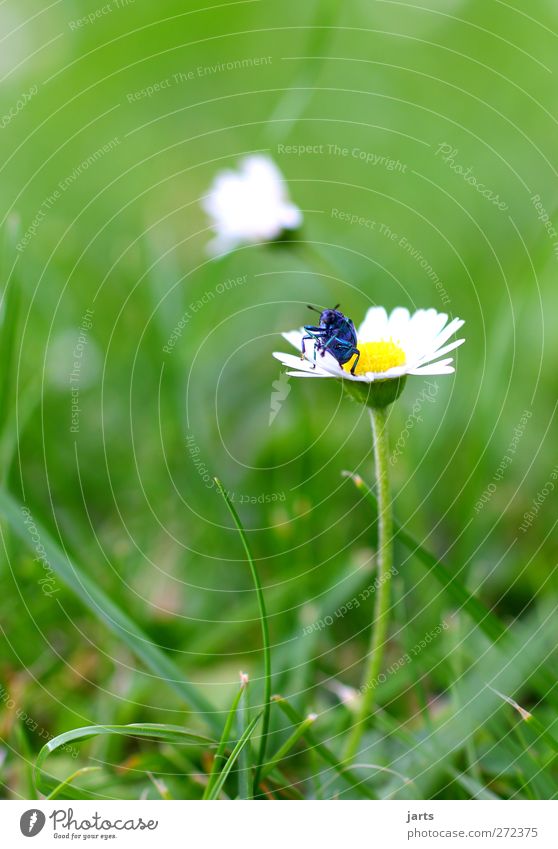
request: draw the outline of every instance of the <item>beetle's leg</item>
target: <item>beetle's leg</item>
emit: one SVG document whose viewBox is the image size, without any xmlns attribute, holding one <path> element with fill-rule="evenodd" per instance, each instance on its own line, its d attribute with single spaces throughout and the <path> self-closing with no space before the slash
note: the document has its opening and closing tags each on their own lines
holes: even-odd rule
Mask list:
<svg viewBox="0 0 558 849">
<path fill-rule="evenodd" d="M 316 342 L 319 341 L 319 336 L 323 334 L 323 329 L 317 327 L 316 330 L 321 332 L 310 332 L 314 329 L 311 325 L 303 328 L 308 331 L 308 335 L 304 336 L 301 341 L 301 360 L 304 360 L 306 351 L 305 348 L 305 341 L 312 339 Z M 316 352 L 316 345 L 314 345 L 314 366 L 315 368 Z"/>
<path fill-rule="evenodd" d="M 357 348 L 353 348 L 352 354 L 356 354 L 356 358 L 352 366 L 351 367 L 350 371 L 353 376 L 355 375 L 355 370 L 360 358 L 360 352 Z"/>
<path fill-rule="evenodd" d="M 346 340 L 338 338 L 337 336 L 332 336 L 327 342 L 324 347 L 328 347 L 332 342 L 336 342 L 340 346 L 347 348 L 353 348 L 352 343 Z"/>
<path fill-rule="evenodd" d="M 305 353 L 305 341 L 310 340 L 310 339 L 315 340 L 318 338 L 318 334 L 311 332 L 314 329 L 310 326 L 303 328 L 308 331 L 309 331 L 307 335 L 302 338 L 301 343 L 302 341 L 301 350 L 301 357 L 303 360 Z"/>
</svg>

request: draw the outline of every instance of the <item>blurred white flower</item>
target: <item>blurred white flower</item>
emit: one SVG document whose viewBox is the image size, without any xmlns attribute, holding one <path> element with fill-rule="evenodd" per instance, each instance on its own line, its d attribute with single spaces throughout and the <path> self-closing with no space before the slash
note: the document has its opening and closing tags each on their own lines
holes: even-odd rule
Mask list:
<svg viewBox="0 0 558 849">
<path fill-rule="evenodd" d="M 463 320 L 455 318 L 448 323 L 448 315 L 432 309 L 420 309 L 411 316 L 406 308 L 398 307 L 388 316 L 384 307 L 373 307 L 368 310 L 364 320 L 356 332 L 356 347 L 360 355 L 355 366 L 356 354 L 342 364 L 328 351 L 328 343 L 331 347 L 331 335 L 326 327 L 328 314 L 334 312 L 328 309 L 322 313 L 319 331 L 303 328 L 283 334 L 284 338 L 301 352 L 303 337 L 305 341 L 304 356 L 275 352 L 274 356 L 291 370 L 288 374 L 297 377 L 334 377 L 365 383 L 384 381 L 409 375 L 440 375 L 453 373 L 452 358 L 439 359 L 466 341 L 462 338 L 445 344 L 464 324 Z M 341 315 L 340 314 L 352 328 L 352 322 Z"/>
<path fill-rule="evenodd" d="M 290 202 L 281 172 L 269 157 L 260 154 L 247 157 L 240 164 L 238 171 L 226 170 L 217 176 L 203 204 L 204 209 L 212 219 L 212 225 L 217 236 L 208 244 L 208 251 L 213 255 L 225 253 L 242 244 L 255 244 L 277 239 L 286 231 L 297 229 L 302 224 L 302 214 L 299 208 Z"/>
</svg>

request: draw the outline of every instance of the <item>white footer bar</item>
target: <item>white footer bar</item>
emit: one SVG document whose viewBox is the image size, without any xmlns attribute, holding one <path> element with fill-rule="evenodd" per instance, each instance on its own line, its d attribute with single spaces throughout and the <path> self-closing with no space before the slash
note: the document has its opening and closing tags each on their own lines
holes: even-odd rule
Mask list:
<svg viewBox="0 0 558 849">
<path fill-rule="evenodd" d="M 1 845 L 9 848 L 23 846 L 113 845 L 120 848 L 152 846 L 164 849 L 199 847 L 214 849 L 354 849 L 397 849 L 417 847 L 469 847 L 558 849 L 558 801 L 446 801 L 442 802 L 372 801 L 191 802 L 159 801 L 37 802 L 0 801 L 0 823 Z"/>
</svg>

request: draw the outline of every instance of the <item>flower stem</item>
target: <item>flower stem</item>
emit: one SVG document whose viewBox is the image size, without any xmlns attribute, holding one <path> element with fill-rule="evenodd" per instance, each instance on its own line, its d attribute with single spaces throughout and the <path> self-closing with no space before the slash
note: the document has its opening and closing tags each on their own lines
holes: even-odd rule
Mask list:
<svg viewBox="0 0 558 849">
<path fill-rule="evenodd" d="M 376 680 L 381 671 L 384 646 L 387 638 L 390 604 L 390 580 L 393 564 L 393 524 L 389 477 L 389 451 L 387 431 L 387 408 L 372 408 L 370 412 L 373 432 L 378 505 L 378 550 L 377 554 L 378 574 L 378 583 L 375 596 L 374 617 L 370 648 L 360 691 L 361 701 L 355 721 L 350 733 L 345 754 L 347 760 L 352 759 L 357 752 L 368 719 L 374 709 Z"/>
</svg>

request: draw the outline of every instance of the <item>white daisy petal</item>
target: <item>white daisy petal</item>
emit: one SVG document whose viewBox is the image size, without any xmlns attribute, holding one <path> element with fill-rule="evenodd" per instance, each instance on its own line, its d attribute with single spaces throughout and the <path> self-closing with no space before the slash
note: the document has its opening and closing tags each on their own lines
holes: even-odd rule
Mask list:
<svg viewBox="0 0 558 849">
<path fill-rule="evenodd" d="M 301 351 L 302 337 L 306 335 L 304 330 L 302 328 L 299 330 L 295 330 L 287 332 L 282 333 L 283 338 L 299 351 Z"/>
<path fill-rule="evenodd" d="M 405 364 L 404 366 L 398 366 L 391 368 L 386 371 L 382 372 L 378 372 L 368 373 L 373 375 L 375 380 L 382 380 L 394 378 L 399 377 L 407 373 L 408 373 L 408 368 Z"/>
<path fill-rule="evenodd" d="M 424 375 L 429 376 L 451 374 L 455 372 L 455 368 L 451 366 L 440 366 L 437 362 L 426 366 L 418 370 L 411 371 L 407 372 L 412 375 L 417 375 L 419 376 Z"/>
<path fill-rule="evenodd" d="M 433 341 L 437 349 L 440 347 L 465 324 L 464 320 L 457 318 L 455 318 L 446 326 L 441 330 Z"/>
<path fill-rule="evenodd" d="M 397 307 L 392 312 L 389 318 L 388 325 L 388 329 L 389 337 L 393 339 L 396 342 L 404 337 L 410 320 L 409 310 L 402 307 Z"/>
<path fill-rule="evenodd" d="M 408 330 L 409 336 L 409 344 L 415 353 L 420 353 L 430 349 L 433 345 L 434 341 L 445 325 L 447 321 L 447 315 L 443 313 L 438 313 L 434 310 L 421 310 L 411 320 Z"/>
<path fill-rule="evenodd" d="M 280 352 L 274 352 L 273 356 L 289 368 L 299 371 L 315 371 L 314 364 L 307 360 L 294 355 Z M 316 363 L 316 368 L 319 366 Z"/>
<path fill-rule="evenodd" d="M 290 376 L 296 377 L 313 378 L 334 378 L 338 376 L 333 374 L 322 372 L 320 369 L 315 371 L 287 371 L 286 374 Z"/>
<path fill-rule="evenodd" d="M 429 361 L 438 355 L 436 353 L 453 334 L 465 323 L 459 319 L 454 319 L 440 330 L 439 329 L 441 321 L 436 325 L 432 319 L 425 319 L 422 324 L 422 333 L 417 333 L 413 332 L 410 336 L 409 341 L 408 348 L 409 360 Z"/>
<path fill-rule="evenodd" d="M 429 355 L 428 354 L 421 358 L 420 363 L 426 363 L 438 358 L 451 351 L 455 349 L 465 342 L 465 339 L 459 339 L 437 350 Z"/>
<path fill-rule="evenodd" d="M 418 374 L 416 375 L 425 374 L 448 373 L 455 371 L 453 367 L 451 367 L 449 372 L 442 371 L 447 368 L 448 368 L 453 361 L 453 358 L 447 358 L 437 362 L 426 364 L 416 366 L 408 370 L 408 374 Z"/>
<path fill-rule="evenodd" d="M 357 336 L 360 341 L 367 341 L 377 339 L 381 339 L 387 330 L 388 320 L 386 310 L 382 307 L 375 306 L 368 309 L 364 320 L 357 331 Z"/>
</svg>

